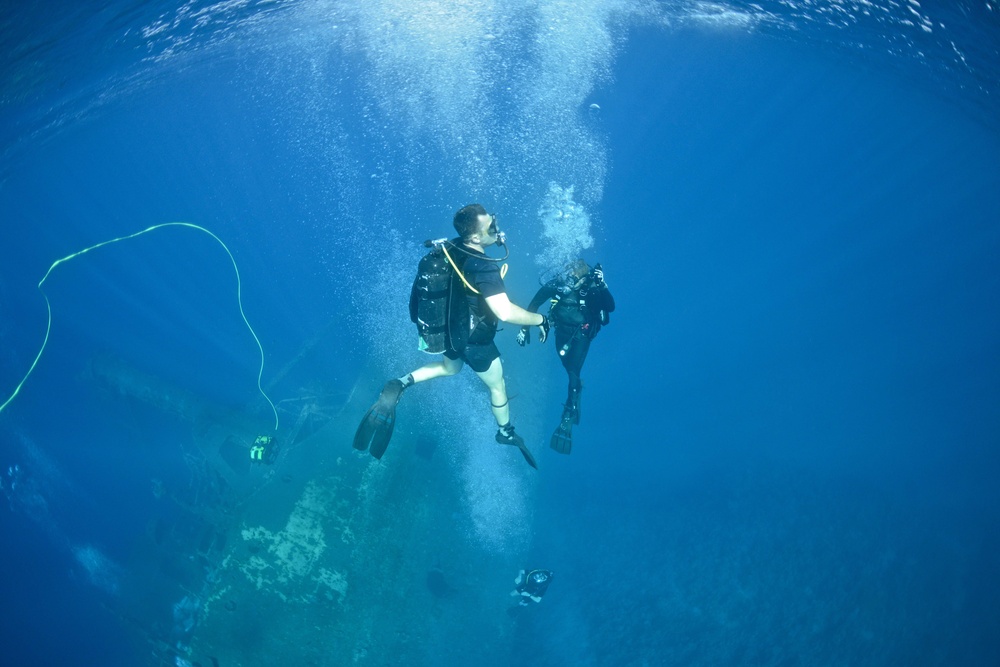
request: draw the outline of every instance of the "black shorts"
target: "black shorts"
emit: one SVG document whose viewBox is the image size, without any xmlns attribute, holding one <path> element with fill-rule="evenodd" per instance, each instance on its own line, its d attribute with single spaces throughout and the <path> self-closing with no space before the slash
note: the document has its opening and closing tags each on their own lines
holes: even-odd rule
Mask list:
<svg viewBox="0 0 1000 667">
<path fill-rule="evenodd" d="M 468 344 L 461 353 L 449 350 L 443 354 L 448 358 L 454 360 L 460 359 L 469 365 L 475 372 L 480 373 L 487 371 L 494 360 L 500 358 L 500 353 L 494 342 L 483 345 L 478 345 Z"/>
</svg>

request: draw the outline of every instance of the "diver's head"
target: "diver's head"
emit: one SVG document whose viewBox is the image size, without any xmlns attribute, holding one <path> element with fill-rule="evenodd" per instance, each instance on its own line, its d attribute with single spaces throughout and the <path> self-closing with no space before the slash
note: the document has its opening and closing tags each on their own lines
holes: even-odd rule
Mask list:
<svg viewBox="0 0 1000 667">
<path fill-rule="evenodd" d="M 548 574 L 546 572 L 539 571 L 532 573 L 531 578 L 534 583 L 540 584 L 545 582 L 548 578 Z"/>
<path fill-rule="evenodd" d="M 485 247 L 498 243 L 503 244 L 503 233 L 498 229 L 495 215 L 487 213 L 484 207 L 479 204 L 471 204 L 462 208 L 455 214 L 453 222 L 455 228 L 464 243 L 474 246 Z"/>
<path fill-rule="evenodd" d="M 488 215 L 483 205 L 477 204 L 470 204 L 458 210 L 454 216 L 453 223 L 457 233 L 463 240 L 467 240 L 470 236 L 478 231 L 479 227 L 479 216 Z"/>
<path fill-rule="evenodd" d="M 566 265 L 565 269 L 565 273 L 568 278 L 575 280 L 579 280 L 587 276 L 591 271 L 590 266 L 582 259 L 578 259 Z"/>
</svg>

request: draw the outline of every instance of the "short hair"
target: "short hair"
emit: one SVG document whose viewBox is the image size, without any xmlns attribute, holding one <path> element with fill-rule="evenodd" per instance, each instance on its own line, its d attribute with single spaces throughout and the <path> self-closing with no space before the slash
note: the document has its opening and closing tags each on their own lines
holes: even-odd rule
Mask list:
<svg viewBox="0 0 1000 667">
<path fill-rule="evenodd" d="M 478 216 L 488 214 L 482 205 L 476 203 L 465 206 L 457 211 L 453 220 L 453 224 L 457 232 L 462 239 L 466 240 L 474 234 L 478 232 L 479 221 Z"/>
</svg>

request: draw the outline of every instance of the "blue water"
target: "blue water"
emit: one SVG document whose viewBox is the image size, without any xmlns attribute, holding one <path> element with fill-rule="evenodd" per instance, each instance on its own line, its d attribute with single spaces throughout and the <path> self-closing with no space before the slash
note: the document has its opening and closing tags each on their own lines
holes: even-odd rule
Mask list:
<svg viewBox="0 0 1000 667">
<path fill-rule="evenodd" d="M 403 459 L 419 406 L 453 424 L 420 435 L 441 441 L 461 423 L 481 428 L 483 442 L 441 444 L 432 464 L 442 485 L 401 500 L 410 507 L 453 495 L 461 500 L 442 519 L 468 527 L 462 546 L 464 582 L 502 595 L 519 567 L 549 567 L 556 577 L 543 603 L 514 619 L 481 617 L 413 639 L 407 664 L 435 664 L 481 624 L 507 628 L 506 651 L 474 659 L 490 665 L 984 665 L 1000 663 L 1000 346 L 1000 9 L 995 2 L 634 2 L 289 2 L 110 2 L 97 9 L 69 2 L 0 10 L 0 402 L 12 394 L 43 343 L 47 310 L 36 285 L 54 261 L 96 243 L 176 220 L 201 224 L 225 242 L 239 266 L 243 307 L 265 351 L 262 382 L 275 402 L 317 387 L 348 394 L 360 378 L 374 386 L 421 363 L 405 300 L 424 239 L 449 235 L 452 212 L 474 200 L 497 212 L 511 240 L 509 294 L 523 306 L 533 294 L 546 257 L 572 252 L 602 263 L 619 307 L 594 343 L 584 371 L 584 415 L 569 458 L 547 449 L 566 381 L 550 347 L 517 348 L 511 327 L 499 334 L 515 421 L 539 459 L 538 473 L 496 455 L 483 396 L 470 378 L 405 399 L 400 433 L 381 464 L 353 453 L 346 439 L 322 444 L 356 472 Z M 153 665 L 150 637 L 173 641 L 171 603 L 141 546 L 153 527 L 181 513 L 155 491 L 190 484 L 191 425 L 141 402 L 115 401 L 87 371 L 94 360 L 112 356 L 176 393 L 240 411 L 263 432 L 274 417 L 256 389 L 261 354 L 240 315 L 232 263 L 216 241 L 193 229 L 170 227 L 88 253 L 56 267 L 46 284 L 54 319 L 45 355 L 0 419 L 0 643 L 3 665 Z M 580 215 L 554 223 L 539 212 L 555 183 Z M 364 652 L 351 645 L 318 664 L 366 664 Z M 288 374 L 278 373 L 320 335 L 325 343 Z M 413 542 L 399 541 L 399 559 L 418 559 Z M 339 637 L 351 620 L 335 617 L 328 632 Z M 181 569 L 191 552 L 163 558 Z M 371 615 L 393 613 L 373 599 Z"/>
</svg>

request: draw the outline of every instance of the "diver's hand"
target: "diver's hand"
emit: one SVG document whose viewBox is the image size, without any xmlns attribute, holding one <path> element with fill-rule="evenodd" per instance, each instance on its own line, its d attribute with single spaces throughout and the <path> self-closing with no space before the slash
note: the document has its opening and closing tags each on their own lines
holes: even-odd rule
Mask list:
<svg viewBox="0 0 1000 667">
<path fill-rule="evenodd" d="M 528 335 L 529 331 L 529 327 L 523 326 L 519 331 L 516 337 L 516 341 L 519 346 L 523 347 L 527 344 L 530 343 L 530 339 Z"/>
<path fill-rule="evenodd" d="M 550 326 L 549 322 L 547 317 L 543 313 L 542 318 L 542 322 L 538 325 L 540 330 L 539 337 L 539 343 L 545 343 L 547 339 Z"/>
<path fill-rule="evenodd" d="M 606 287 L 603 270 L 600 265 L 600 263 L 594 267 L 593 274 L 595 284 L 599 287 Z"/>
</svg>

